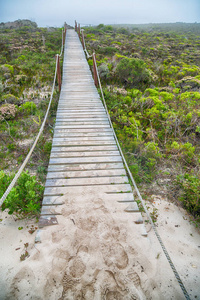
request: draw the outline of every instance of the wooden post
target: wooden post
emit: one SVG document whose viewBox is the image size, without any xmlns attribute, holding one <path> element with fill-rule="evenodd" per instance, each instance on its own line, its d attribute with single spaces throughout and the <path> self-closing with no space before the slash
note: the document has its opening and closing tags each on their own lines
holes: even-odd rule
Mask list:
<svg viewBox="0 0 200 300">
<path fill-rule="evenodd" d="M 83 29 L 81 30 L 82 36 L 82 42 L 83 50 L 85 50 L 85 43 L 84 36 Z"/>
<path fill-rule="evenodd" d="M 66 33 L 65 28 L 62 32 L 63 36 L 63 47 L 65 43 L 65 37 Z"/>
<path fill-rule="evenodd" d="M 57 78 L 59 89 L 59 93 L 61 90 L 61 75 L 60 62 L 60 58 L 58 54 L 56 55 L 57 63 Z"/>
<path fill-rule="evenodd" d="M 80 24 L 78 24 L 78 30 L 79 40 L 80 38 Z"/>
<path fill-rule="evenodd" d="M 96 63 L 96 55 L 94 52 L 92 58 L 93 56 L 93 66 L 94 80 L 95 86 L 98 87 L 98 80 L 97 76 Z"/>
<path fill-rule="evenodd" d="M 75 19 L 75 30 L 77 33 L 77 23 Z"/>
<path fill-rule="evenodd" d="M 65 33 L 66 35 L 67 27 L 66 21 L 64 25 L 65 31 Z"/>
</svg>

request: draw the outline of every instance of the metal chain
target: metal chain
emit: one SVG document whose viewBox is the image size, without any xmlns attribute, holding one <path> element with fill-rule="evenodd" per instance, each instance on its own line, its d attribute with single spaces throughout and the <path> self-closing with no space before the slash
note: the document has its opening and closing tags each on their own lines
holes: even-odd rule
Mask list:
<svg viewBox="0 0 200 300">
<path fill-rule="evenodd" d="M 103 101 L 104 106 L 108 117 L 109 123 L 113 132 L 117 145 L 123 160 L 125 166 L 129 176 L 131 180 L 139 198 L 146 214 L 148 218 L 156 236 L 167 259 L 174 274 L 181 288 L 184 295 L 187 300 L 190 300 L 190 297 L 174 265 L 166 248 L 158 232 L 146 207 L 144 200 L 143 200 L 141 195 L 134 180 L 131 172 L 129 168 L 123 153 L 117 137 L 108 111 L 106 102 L 104 96 L 102 87 L 100 79 L 96 62 L 95 55 L 93 54 L 96 71 L 100 89 Z"/>
<path fill-rule="evenodd" d="M 47 110 L 42 124 L 39 131 L 37 136 L 30 150 L 21 166 L 10 184 L 7 189 L 3 195 L 0 200 L 0 208 L 9 194 L 11 190 L 14 186 L 16 182 L 20 176 L 22 172 L 30 158 L 35 147 L 38 141 L 40 136 L 43 131 L 46 121 L 50 108 L 52 102 L 54 89 L 55 87 L 56 78 L 58 62 L 58 57 L 57 55 L 56 58 L 56 64 L 55 69 L 54 78 L 51 95 Z M 63 40 L 62 41 L 62 50 L 63 48 Z M 61 53 L 59 56 L 62 55 L 62 51 L 61 49 Z M 63 38 L 63 34 L 62 37 Z"/>
</svg>

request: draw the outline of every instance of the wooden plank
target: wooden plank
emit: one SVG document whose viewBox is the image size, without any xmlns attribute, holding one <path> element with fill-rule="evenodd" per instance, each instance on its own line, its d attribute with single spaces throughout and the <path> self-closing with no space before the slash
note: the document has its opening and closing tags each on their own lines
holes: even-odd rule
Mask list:
<svg viewBox="0 0 200 300">
<path fill-rule="evenodd" d="M 68 119 L 78 119 L 83 118 L 81 119 L 86 119 L 86 118 L 90 120 L 91 119 L 98 118 L 96 119 L 101 119 L 108 120 L 108 118 L 106 114 L 102 112 L 103 113 L 98 112 L 92 113 L 93 112 L 81 113 L 78 112 L 74 113 L 61 112 L 56 114 L 57 119 L 62 119 L 60 118 L 65 119 L 65 118 Z"/>
<path fill-rule="evenodd" d="M 78 101 L 78 100 L 84 103 L 91 102 L 98 103 L 98 99 L 100 102 L 100 99 L 98 95 L 93 93 L 94 94 L 87 94 L 87 96 L 84 92 L 84 95 L 82 91 L 79 96 L 77 93 L 72 93 L 66 92 L 66 95 L 64 95 L 64 99 L 62 100 L 69 101 Z"/>
<path fill-rule="evenodd" d="M 74 133 L 99 133 L 103 132 L 101 133 L 106 133 L 113 134 L 112 129 L 110 128 L 85 128 L 87 129 L 83 128 L 77 129 L 76 128 L 72 129 L 60 128 L 55 127 L 54 132 L 66 132 L 66 134 L 71 133 L 69 132 Z"/>
<path fill-rule="evenodd" d="M 115 145 L 107 145 L 101 146 L 103 145 L 97 146 L 67 146 L 63 147 L 59 146 L 53 146 L 51 150 L 52 154 L 54 152 L 76 152 L 81 151 L 79 152 L 96 151 L 114 151 L 118 150 L 118 148 L 115 143 Z"/>
<path fill-rule="evenodd" d="M 109 194 L 104 195 L 105 200 L 109 201 L 110 202 L 116 201 L 122 203 L 129 203 L 135 200 L 134 199 L 133 193 L 111 193 Z"/>
<path fill-rule="evenodd" d="M 53 205 L 51 206 L 42 206 L 41 213 L 40 215 L 42 216 L 49 215 L 61 215 L 61 212 L 59 210 L 60 206 Z"/>
<path fill-rule="evenodd" d="M 57 116 L 56 120 L 56 124 L 58 122 L 95 122 L 93 121 L 108 123 L 108 118 L 105 116 L 91 116 L 93 115 L 89 116 L 80 116 L 82 115 L 78 116 L 79 115 L 74 116 L 70 116 L 60 115 L 61 116 Z"/>
<path fill-rule="evenodd" d="M 108 123 L 108 119 L 105 117 L 84 117 L 82 116 L 78 117 L 80 116 L 72 117 L 68 116 L 64 117 L 66 116 L 59 117 L 59 115 L 56 119 L 56 123 L 61 122 L 91 122 L 89 121 L 95 122 L 93 121 Z"/>
<path fill-rule="evenodd" d="M 91 136 L 85 137 L 75 137 L 71 136 L 69 137 L 64 137 L 60 138 L 55 137 L 53 138 L 53 142 L 63 142 L 68 141 L 66 142 L 73 141 L 71 142 L 76 141 L 101 141 L 99 142 L 108 141 L 112 141 L 114 140 L 114 136 L 108 136 L 94 137 L 96 136 L 89 137 Z"/>
<path fill-rule="evenodd" d="M 104 145 L 116 145 L 115 140 L 111 141 L 107 140 L 109 141 L 96 141 L 92 140 L 94 141 L 53 141 L 52 146 L 87 146 Z"/>
<path fill-rule="evenodd" d="M 91 107 L 91 103 L 86 103 L 88 102 L 79 103 L 81 102 L 74 104 L 75 103 L 70 103 L 65 101 L 65 102 L 63 101 L 62 103 L 58 104 L 58 109 L 87 109 Z M 94 103 L 92 103 L 92 106 L 97 109 L 100 108 L 98 109 L 102 108 L 102 104 L 98 102 Z"/>
<path fill-rule="evenodd" d="M 118 156 L 114 156 L 108 157 L 110 156 L 100 157 L 75 157 L 63 158 L 50 158 L 49 162 L 50 166 L 52 164 L 56 165 L 63 164 L 80 164 L 84 163 L 88 164 L 93 163 L 99 163 L 116 162 L 122 162 L 122 159 L 120 155 Z"/>
<path fill-rule="evenodd" d="M 80 113 L 78 112 L 84 113 L 88 113 L 93 112 L 97 113 L 101 112 L 105 112 L 105 109 L 103 108 L 92 108 L 88 107 L 90 108 L 85 109 L 87 108 L 80 109 L 76 108 L 65 108 L 59 109 L 58 107 L 57 111 L 57 115 L 59 113 L 65 113 L 63 114 L 72 113 Z"/>
<path fill-rule="evenodd" d="M 41 228 L 46 227 L 44 226 L 56 225 L 58 224 L 57 217 L 56 219 L 55 215 L 49 215 L 51 216 L 47 215 L 49 216 L 40 216 L 38 224 L 38 227 Z"/>
<path fill-rule="evenodd" d="M 43 199 L 42 203 L 43 207 L 45 204 L 45 206 L 52 205 L 63 205 L 64 203 L 64 201 L 60 199 L 62 198 L 59 196 L 44 196 Z"/>
<path fill-rule="evenodd" d="M 56 128 L 70 129 L 74 129 L 76 128 L 78 129 L 89 128 L 87 129 L 91 128 L 89 129 L 102 128 L 110 128 L 110 125 L 106 124 L 99 124 L 95 125 L 95 124 L 90 125 L 92 124 L 88 124 L 80 125 L 81 124 L 73 125 L 66 125 L 66 123 L 64 122 L 59 122 L 59 124 L 56 124 Z"/>
<path fill-rule="evenodd" d="M 66 99 L 71 97 L 72 98 L 79 99 L 79 98 L 87 100 L 87 99 L 89 100 L 93 100 L 91 99 L 95 100 L 100 99 L 100 97 L 97 91 L 95 92 L 91 91 L 93 92 L 87 91 L 89 92 L 80 92 L 73 90 L 75 91 L 67 91 L 62 89 L 61 92 L 61 99 Z"/>
<path fill-rule="evenodd" d="M 90 151 L 85 152 L 81 151 L 77 152 L 52 152 L 50 158 L 59 158 L 76 157 L 93 157 L 115 156 L 120 156 L 119 151 L 117 150 L 115 151 L 94 151 L 90 152 Z"/>
<path fill-rule="evenodd" d="M 100 122 L 100 124 L 109 124 L 109 122 L 107 118 L 70 118 L 72 119 L 68 118 L 57 118 L 56 123 L 56 124 L 63 123 L 65 122 L 66 124 L 69 123 L 74 123 L 75 126 L 77 122 L 78 123 L 85 123 L 87 126 L 87 123 L 91 123 L 95 125 L 95 122 L 97 126 Z"/>
<path fill-rule="evenodd" d="M 126 174 L 125 170 L 123 169 L 107 169 L 103 170 L 93 170 L 83 171 L 85 170 L 77 171 L 69 171 L 61 172 L 63 171 L 57 172 L 48 172 L 47 177 L 47 179 L 60 178 L 74 178 L 93 177 L 118 176 L 125 176 Z"/>
<path fill-rule="evenodd" d="M 97 193 L 101 192 L 102 193 L 123 193 L 132 192 L 131 186 L 128 184 L 110 184 L 108 185 L 102 185 L 101 187 L 92 185 L 94 196 L 96 192 Z M 46 187 L 44 191 L 44 196 L 59 195 L 61 196 L 67 193 L 76 192 L 77 194 L 81 192 L 82 190 L 84 193 L 84 188 L 85 186 L 80 187 L 74 186 L 71 186 L 67 187 Z"/>
<path fill-rule="evenodd" d="M 61 119 L 59 120 L 57 120 L 55 124 L 55 128 L 57 128 L 57 126 L 61 126 L 60 127 L 63 125 L 70 126 L 68 125 L 73 126 L 73 125 L 75 126 L 79 125 L 79 126 L 79 127 L 83 127 L 85 126 L 80 126 L 81 125 L 88 125 L 86 126 L 90 125 L 90 127 L 94 127 L 92 125 L 96 126 L 97 125 L 103 125 L 107 127 L 109 124 L 109 128 L 110 126 L 108 120 L 97 120 L 93 119 L 93 121 L 83 120 L 82 119 L 78 120 Z"/>
<path fill-rule="evenodd" d="M 52 172 L 72 171 L 84 171 L 88 170 L 88 171 L 92 170 L 96 170 L 109 169 L 107 170 L 123 168 L 123 163 L 121 162 L 117 163 L 113 162 L 112 163 L 108 162 L 106 163 L 96 163 L 80 164 L 82 163 L 76 164 L 68 164 L 50 165 L 48 167 L 48 172 Z"/>
<path fill-rule="evenodd" d="M 115 177 L 110 176 L 108 177 L 96 177 L 80 178 L 60 179 L 47 179 L 45 185 L 45 187 L 56 187 L 61 186 L 59 187 L 70 186 L 83 186 L 96 185 L 119 184 L 123 184 L 128 183 L 128 179 L 127 176 L 113 176 Z"/>
<path fill-rule="evenodd" d="M 124 211 L 129 212 L 139 212 L 139 210 L 138 206 L 136 202 L 132 202 L 129 204 L 128 205 L 125 209 Z M 143 223 L 143 220 L 142 221 Z"/>
<path fill-rule="evenodd" d="M 63 131 L 61 131 L 57 129 L 58 130 L 54 130 L 54 137 L 59 137 L 72 136 L 77 137 L 94 136 L 96 137 L 101 136 L 113 136 L 113 133 L 111 132 L 77 132 L 79 131 L 75 132 L 73 132 L 67 131 L 69 132 Z"/>
<path fill-rule="evenodd" d="M 69 112 L 61 111 L 63 112 L 57 112 L 57 117 L 61 117 L 59 116 L 65 117 L 69 117 L 67 118 L 71 117 L 75 118 L 76 116 L 81 117 L 85 117 L 89 118 L 96 117 L 102 117 L 104 118 L 108 116 L 104 113 L 106 112 L 97 112 L 95 111 L 83 112 L 79 110 L 80 111 L 72 112 L 67 111 Z"/>
</svg>

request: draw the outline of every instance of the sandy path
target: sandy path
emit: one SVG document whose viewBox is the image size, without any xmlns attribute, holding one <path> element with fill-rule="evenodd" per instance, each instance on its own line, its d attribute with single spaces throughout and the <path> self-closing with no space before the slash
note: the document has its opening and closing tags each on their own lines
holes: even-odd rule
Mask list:
<svg viewBox="0 0 200 300">
<path fill-rule="evenodd" d="M 15 222 L 10 217 L 6 218 L 4 212 L 1 228 L 0 270 L 1 274 L 0 285 L 0 299 L 46 299 L 50 300 L 63 299 L 185 299 L 151 229 L 147 238 L 140 236 L 137 225 L 133 221 L 133 214 L 122 211 L 128 205 L 109 201 L 109 196 L 105 194 L 99 194 L 97 198 L 93 200 L 92 189 L 80 194 L 77 201 L 77 195 L 64 195 L 62 199 L 66 205 L 56 208 L 63 213 L 58 217 L 59 225 L 48 227 L 41 234 L 42 243 L 34 245 L 34 234 L 30 235 L 25 227 L 32 225 L 19 221 Z M 199 235 L 195 228 L 189 224 L 184 211 L 155 196 L 153 205 L 159 208 L 158 228 L 171 256 L 192 299 L 200 299 L 200 289 L 198 285 L 200 274 L 200 242 Z M 29 242 L 28 252 L 31 256 L 21 263 L 19 257 L 24 250 L 23 244 Z M 18 226 L 24 226 L 23 230 L 18 230 Z"/>
</svg>

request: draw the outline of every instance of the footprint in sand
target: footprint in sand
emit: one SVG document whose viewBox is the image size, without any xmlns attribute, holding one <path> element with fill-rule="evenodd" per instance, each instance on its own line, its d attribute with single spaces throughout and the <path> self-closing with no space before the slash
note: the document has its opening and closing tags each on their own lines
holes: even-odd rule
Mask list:
<svg viewBox="0 0 200 300">
<path fill-rule="evenodd" d="M 101 248 L 104 259 L 105 262 L 107 266 L 110 266 L 114 264 L 118 269 L 123 269 L 127 267 L 128 263 L 128 256 L 122 245 L 118 243 L 114 244 L 106 245 L 104 243 Z"/>
<path fill-rule="evenodd" d="M 139 275 L 132 269 L 130 269 L 127 274 L 127 278 L 129 282 L 133 282 L 136 287 L 139 287 L 141 283 L 141 281 Z"/>
<path fill-rule="evenodd" d="M 27 293 L 31 296 L 33 296 L 31 290 L 31 285 L 34 290 L 35 286 L 35 277 L 34 273 L 32 269 L 28 267 L 24 267 L 19 271 L 13 279 L 10 295 L 9 293 L 9 299 L 25 299 Z M 40 297 L 36 297 L 35 299 L 41 299 Z"/>
<path fill-rule="evenodd" d="M 71 266 L 69 268 L 70 275 L 75 278 L 80 278 L 84 273 L 86 269 L 86 267 L 84 263 L 82 262 L 81 258 L 77 257 L 76 258 L 75 257 L 71 263 L 70 261 Z"/>
</svg>

